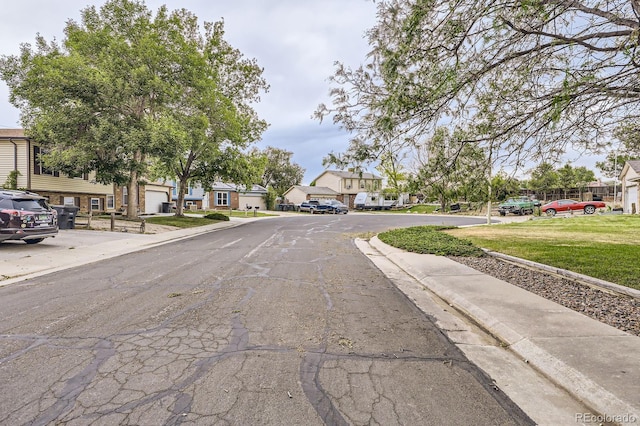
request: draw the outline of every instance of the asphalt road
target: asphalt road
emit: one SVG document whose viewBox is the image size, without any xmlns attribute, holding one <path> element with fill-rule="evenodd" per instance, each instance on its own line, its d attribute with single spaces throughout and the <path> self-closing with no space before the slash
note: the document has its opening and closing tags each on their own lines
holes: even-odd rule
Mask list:
<svg viewBox="0 0 640 426">
<path fill-rule="evenodd" d="M 303 216 L 266 220 L 207 234 L 0 288 L 0 424 L 127 424 L 134 425 L 182 424 L 393 425 L 529 424 L 533 423 L 501 392 L 495 390 L 490 379 L 472 363 L 354 245 L 353 238 L 393 227 L 442 222 L 442 218 L 387 215 L 349 215 L 343 216 Z M 452 217 L 457 224 L 482 220 Z"/>
</svg>

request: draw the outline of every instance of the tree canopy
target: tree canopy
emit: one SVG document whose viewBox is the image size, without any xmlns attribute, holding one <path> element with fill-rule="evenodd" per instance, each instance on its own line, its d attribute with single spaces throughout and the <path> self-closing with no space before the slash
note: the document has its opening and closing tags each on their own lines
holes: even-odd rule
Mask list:
<svg viewBox="0 0 640 426">
<path fill-rule="evenodd" d="M 329 116 L 354 135 L 348 153 L 356 158 L 377 159 L 383 140 L 407 147 L 433 135 L 437 127 L 445 125 L 453 129 L 464 129 L 468 137 L 465 142 L 495 148 L 494 160 L 519 167 L 529 160 L 554 161 L 569 148 L 594 153 L 608 144 L 613 130 L 638 118 L 640 95 L 640 54 L 638 41 L 640 6 L 639 0 L 584 1 L 564 0 L 388 0 L 378 2 L 378 22 L 367 34 L 371 50 L 367 63 L 355 70 L 338 63 L 332 80 L 332 105 L 320 105 L 314 114 L 319 120 Z"/>
<path fill-rule="evenodd" d="M 165 107 L 157 122 L 154 134 L 155 143 L 158 149 L 153 175 L 178 179 L 177 215 L 183 215 L 183 202 L 189 184 L 199 183 L 206 188 L 216 181 L 229 180 L 249 188 L 253 183 L 258 182 L 266 164 L 264 158 L 244 152 L 248 146 L 260 138 L 268 123 L 259 118 L 250 104 L 258 101 L 260 92 L 269 89 L 262 75 L 262 70 L 254 60 L 245 59 L 241 53 L 225 41 L 223 22 L 205 23 L 205 34 L 200 36 L 196 16 L 183 14 L 182 21 L 187 27 L 182 51 L 190 55 L 181 64 L 183 71 L 175 86 L 176 100 Z"/>
<path fill-rule="evenodd" d="M 292 161 L 293 153 L 286 150 L 269 146 L 262 151 L 255 150 L 255 155 L 262 155 L 265 159 L 265 166 L 261 178 L 261 182 L 264 187 L 274 189 L 276 197 L 282 197 L 287 190 L 293 186 L 301 183 L 304 176 L 305 169 Z"/>
<path fill-rule="evenodd" d="M 43 156 L 47 166 L 73 176 L 95 170 L 98 182 L 127 184 L 129 197 L 127 216 L 137 216 L 139 182 L 149 174 L 149 164 L 156 163 L 156 172 L 177 177 L 181 184 L 189 180 L 203 181 L 242 171 L 242 177 L 249 168 L 238 166 L 233 158 L 249 161 L 242 157 L 242 149 L 259 137 L 266 126 L 249 106 L 267 86 L 255 61 L 245 59 L 223 39 L 223 23 L 204 23 L 205 32 L 201 33 L 196 16 L 184 9 L 169 12 L 163 5 L 154 16 L 140 0 L 109 0 L 99 9 L 89 6 L 81 12 L 81 22 L 67 21 L 63 43 L 49 42 L 37 35 L 35 47 L 28 44 L 21 45 L 21 55 L 1 57 L 0 74 L 10 88 L 10 101 L 21 110 L 21 120 L 27 134 L 42 144 L 48 154 Z"/>
</svg>

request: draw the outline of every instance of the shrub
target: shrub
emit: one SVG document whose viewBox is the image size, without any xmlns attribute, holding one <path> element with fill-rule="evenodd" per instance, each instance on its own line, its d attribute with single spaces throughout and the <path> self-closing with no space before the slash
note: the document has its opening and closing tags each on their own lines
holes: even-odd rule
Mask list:
<svg viewBox="0 0 640 426">
<path fill-rule="evenodd" d="M 453 227 L 437 226 L 421 226 L 392 230 L 379 234 L 378 238 L 385 243 L 404 250 L 417 253 L 441 255 L 446 256 L 461 256 L 480 257 L 485 254 L 481 249 L 475 246 L 469 241 L 456 238 L 440 231 L 446 229 L 450 229 Z"/>
<path fill-rule="evenodd" d="M 212 212 L 214 213 L 210 213 L 203 217 L 207 218 L 206 219 L 222 221 L 228 221 L 230 220 L 229 216 L 222 213 L 216 212 Z"/>
</svg>

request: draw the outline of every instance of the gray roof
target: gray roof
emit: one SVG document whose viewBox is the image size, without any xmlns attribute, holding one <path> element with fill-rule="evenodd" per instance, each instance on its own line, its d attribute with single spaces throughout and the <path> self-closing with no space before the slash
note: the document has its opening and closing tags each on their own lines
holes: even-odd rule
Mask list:
<svg viewBox="0 0 640 426">
<path fill-rule="evenodd" d="M 640 160 L 630 160 L 626 162 L 629 164 L 630 168 L 634 170 L 635 171 L 640 173 Z"/>
<path fill-rule="evenodd" d="M 236 185 L 236 188 L 238 192 L 243 193 L 266 193 L 269 191 L 264 187 L 262 186 L 257 184 L 253 184 L 250 190 L 248 191 L 245 190 L 245 186 L 243 185 Z"/>
<path fill-rule="evenodd" d="M 290 188 L 288 192 L 294 188 L 298 189 L 308 195 L 332 195 L 334 196 L 339 194 L 339 193 L 327 187 L 313 186 L 301 186 L 297 185 Z"/>
<path fill-rule="evenodd" d="M 326 173 L 330 173 L 338 176 L 342 178 L 361 179 L 382 179 L 381 177 L 371 173 L 365 172 L 361 174 L 359 172 L 343 171 L 330 170 L 326 170 L 317 177 L 319 177 Z"/>
<path fill-rule="evenodd" d="M 212 186 L 212 190 L 217 191 L 226 191 L 224 190 L 232 191 L 236 191 L 242 193 L 267 193 L 267 189 L 262 186 L 254 183 L 249 191 L 245 191 L 245 186 L 237 184 L 221 182 L 215 182 Z"/>
</svg>

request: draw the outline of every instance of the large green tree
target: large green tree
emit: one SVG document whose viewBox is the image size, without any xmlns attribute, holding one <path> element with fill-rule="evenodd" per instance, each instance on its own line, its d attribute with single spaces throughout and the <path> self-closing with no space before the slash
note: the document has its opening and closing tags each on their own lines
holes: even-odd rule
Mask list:
<svg viewBox="0 0 640 426">
<path fill-rule="evenodd" d="M 156 150 L 151 139 L 151 126 L 162 106 L 172 99 L 171 87 L 173 80 L 171 47 L 162 40 L 172 38 L 171 26 L 167 15 L 162 8 L 155 20 L 143 3 L 125 0 L 111 0 L 98 10 L 94 6 L 83 9 L 80 22 L 68 21 L 65 28 L 65 38 L 61 44 L 55 41 L 48 42 L 38 35 L 35 46 L 23 44 L 19 56 L 3 56 L 0 62 L 0 72 L 10 89 L 10 101 L 21 110 L 21 120 L 27 134 L 42 144 L 46 153 L 42 158 L 47 166 L 74 177 L 95 169 L 98 181 L 105 183 L 127 184 L 129 197 L 127 215 L 136 217 L 138 208 L 138 183 L 145 171 L 149 157 Z"/>
<path fill-rule="evenodd" d="M 258 101 L 260 92 L 269 89 L 255 60 L 247 59 L 224 40 L 224 28 L 222 22 L 204 24 L 204 35 L 200 32 L 196 16 L 181 10 L 176 17 L 182 35 L 178 71 L 174 89 L 175 101 L 164 108 L 154 128 L 154 142 L 159 149 L 155 159 L 154 175 L 177 179 L 178 188 L 177 215 L 183 215 L 184 198 L 189 185 L 197 183 L 208 189 L 214 182 L 228 180 L 249 187 L 258 182 L 265 166 L 265 159 L 245 151 L 249 145 L 259 139 L 267 126 L 267 122 L 260 120 L 250 104 Z"/>
<path fill-rule="evenodd" d="M 20 55 L 1 57 L 0 72 L 10 89 L 10 101 L 21 110 L 21 119 L 27 134 L 42 143 L 47 153 L 43 157 L 47 166 L 73 176 L 96 170 L 97 180 L 104 183 L 127 184 L 129 197 L 127 215 L 131 217 L 138 214 L 138 185 L 149 173 L 149 164 L 157 164 L 156 170 L 177 178 L 183 191 L 189 181 L 208 182 L 231 175 L 245 177 L 249 169 L 234 160 L 252 164 L 241 150 L 260 136 L 267 124 L 258 119 L 250 104 L 266 86 L 255 61 L 246 60 L 223 40 L 223 23 L 205 23 L 205 32 L 201 33 L 195 16 L 184 9 L 170 12 L 163 5 L 154 16 L 140 0 L 109 0 L 99 9 L 88 7 L 81 12 L 81 22 L 69 21 L 65 28 L 65 38 L 61 44 L 37 37 L 35 48 L 28 44 L 22 45 Z"/>
<path fill-rule="evenodd" d="M 557 178 L 557 182 L 559 186 L 564 192 L 564 198 L 568 198 L 568 191 L 576 186 L 576 174 L 574 168 L 568 163 L 556 170 Z"/>
<path fill-rule="evenodd" d="M 320 105 L 316 111 L 316 118 L 330 117 L 353 134 L 350 152 L 371 152 L 371 159 L 377 156 L 376 142 L 391 132 L 398 143 L 417 142 L 433 135 L 436 127 L 443 125 L 467 130 L 467 142 L 495 148 L 492 161 L 520 166 L 528 160 L 555 158 L 572 146 L 588 151 L 596 151 L 609 143 L 608 133 L 619 123 L 637 118 L 640 110 L 640 53 L 638 39 L 640 7 L 638 0 L 583 1 L 565 0 L 389 0 L 378 2 L 378 22 L 367 34 L 371 50 L 366 64 L 354 70 L 338 63 L 332 82 L 330 105 Z"/>
<path fill-rule="evenodd" d="M 596 163 L 596 167 L 602 172 L 605 177 L 617 179 L 626 161 L 640 159 L 640 120 L 632 120 L 634 121 L 624 123 L 616 129 L 614 136 L 619 140 L 616 148 L 612 148 L 607 155 L 604 161 Z"/>
<path fill-rule="evenodd" d="M 300 185 L 304 176 L 305 169 L 298 164 L 292 161 L 293 153 L 284 149 L 276 148 L 270 146 L 261 151 L 256 149 L 254 154 L 263 156 L 265 160 L 265 167 L 260 180 L 264 187 L 273 189 L 275 197 L 282 197 L 287 190 L 295 185 Z"/>
<path fill-rule="evenodd" d="M 483 152 L 473 145 L 465 144 L 461 142 L 463 135 L 449 132 L 447 128 L 438 128 L 433 137 L 422 147 L 426 153 L 422 158 L 426 159 L 419 167 L 413 186 L 418 182 L 417 188 L 430 200 L 436 200 L 444 212 L 450 202 L 459 200 L 472 201 L 486 200 L 488 184 L 486 171 L 487 165 L 487 159 Z"/>
<path fill-rule="evenodd" d="M 547 192 L 557 187 L 559 178 L 558 174 L 551 163 L 543 162 L 537 166 L 531 171 L 531 175 L 528 184 L 529 188 L 538 193 L 542 192 L 544 195 L 544 200 L 546 201 Z"/>
</svg>

